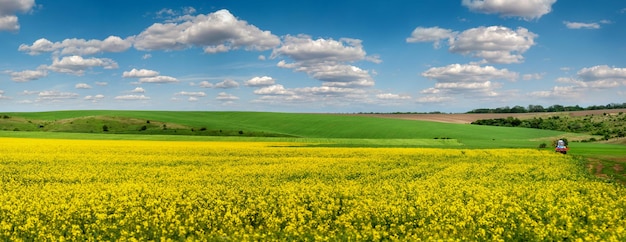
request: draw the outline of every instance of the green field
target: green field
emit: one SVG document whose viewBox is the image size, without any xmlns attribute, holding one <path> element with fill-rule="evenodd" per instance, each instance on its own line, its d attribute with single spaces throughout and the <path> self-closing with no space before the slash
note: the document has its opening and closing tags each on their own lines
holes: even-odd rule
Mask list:
<svg viewBox="0 0 626 242">
<path fill-rule="evenodd" d="M 101 134 L 105 133 L 160 134 L 192 134 L 191 129 L 195 129 L 196 135 L 202 127 L 208 131 L 221 131 L 227 134 L 222 136 L 266 137 L 271 136 L 306 139 L 374 139 L 384 144 L 386 140 L 423 140 L 433 140 L 427 143 L 447 145 L 453 143 L 458 143 L 468 147 L 478 148 L 501 147 L 536 147 L 542 142 L 563 136 L 574 139 L 582 135 L 562 132 L 519 128 L 511 128 L 465 125 L 418 121 L 326 114 L 269 113 L 265 112 L 180 112 L 158 111 L 62 111 L 58 112 L 23 113 L 5 113 L 12 118 L 0 120 L 0 130 L 11 131 L 15 129 L 7 124 L 9 120 L 19 120 L 18 131 L 45 131 L 71 133 L 88 133 Z M 135 126 L 144 125 L 148 120 L 152 126 L 143 133 Z M 102 132 L 102 125 L 108 125 L 109 132 Z M 95 136 L 93 137 L 106 139 L 110 136 Z M 9 132 L 4 132 L 4 136 L 14 136 Z M 447 139 L 457 141 L 453 142 L 440 142 Z M 152 138 L 160 139 L 164 137 L 156 136 Z M 167 129 L 161 128 L 164 123 Z"/>
<path fill-rule="evenodd" d="M 227 141 L 231 140 L 246 141 L 282 141 L 307 143 L 316 146 L 365 147 L 428 147 L 451 148 L 538 148 L 540 144 L 545 143 L 548 150 L 552 149 L 551 144 L 555 139 L 564 138 L 570 140 L 570 154 L 604 161 L 618 173 L 606 172 L 616 179 L 624 181 L 623 163 L 615 162 L 626 156 L 626 146 L 618 144 L 586 143 L 572 141 L 588 139 L 591 135 L 537 129 L 485 126 L 431 122 L 330 114 L 279 113 L 263 112 L 202 112 L 158 111 L 119 111 L 94 110 L 90 111 L 73 111 L 0 113 L 0 127 L 0 136 L 8 137 L 91 139 L 166 140 Z M 102 131 L 105 124 L 109 131 Z"/>
</svg>

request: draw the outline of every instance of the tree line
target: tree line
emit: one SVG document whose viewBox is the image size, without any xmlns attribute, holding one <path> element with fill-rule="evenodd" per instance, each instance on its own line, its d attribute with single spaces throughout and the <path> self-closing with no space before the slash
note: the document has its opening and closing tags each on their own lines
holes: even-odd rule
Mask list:
<svg viewBox="0 0 626 242">
<path fill-rule="evenodd" d="M 495 108 L 485 108 L 475 109 L 466 113 L 525 113 L 548 112 L 559 112 L 578 111 L 591 110 L 614 109 L 619 109 L 626 108 L 626 103 L 618 104 L 620 103 L 611 103 L 606 105 L 594 105 L 583 108 L 578 105 L 572 106 L 565 106 L 557 104 L 548 107 L 544 107 L 541 105 L 528 105 L 528 107 L 525 107 L 517 105 L 513 107 L 508 106 Z"/>
<path fill-rule="evenodd" d="M 554 116 L 545 118 L 539 117 L 535 117 L 531 119 L 521 119 L 512 117 L 491 119 L 476 120 L 471 124 L 480 125 L 512 127 L 519 127 L 541 129 L 553 130 L 578 133 L 584 133 L 601 136 L 606 140 L 614 138 L 626 137 L 626 113 L 621 112 L 618 114 L 609 114 L 605 113 L 601 115 L 589 115 L 582 117 Z M 594 139 L 589 141 L 595 141 L 595 137 Z"/>
</svg>

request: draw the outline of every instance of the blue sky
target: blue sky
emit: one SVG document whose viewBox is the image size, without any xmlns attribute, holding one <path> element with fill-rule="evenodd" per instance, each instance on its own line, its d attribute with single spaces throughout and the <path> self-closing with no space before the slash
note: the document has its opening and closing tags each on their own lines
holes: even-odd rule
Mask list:
<svg viewBox="0 0 626 242">
<path fill-rule="evenodd" d="M 0 0 L 0 111 L 33 111 L 89 109 L 176 110 L 217 110 L 300 112 L 464 112 L 472 109 L 534 104 L 549 106 L 555 104 L 584 106 L 626 102 L 626 2 L 619 0 L 528 0 L 464 0 L 328 1 L 324 0 L 274 1 L 206 1 L 114 0 L 102 1 Z"/>
</svg>

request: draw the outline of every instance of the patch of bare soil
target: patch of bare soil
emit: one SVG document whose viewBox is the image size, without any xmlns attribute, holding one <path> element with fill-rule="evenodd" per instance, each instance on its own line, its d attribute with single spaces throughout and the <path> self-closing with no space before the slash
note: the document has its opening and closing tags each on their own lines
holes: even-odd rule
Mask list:
<svg viewBox="0 0 626 242">
<path fill-rule="evenodd" d="M 512 117 L 522 119 L 530 119 L 536 117 L 540 117 L 544 118 L 553 116 L 568 115 L 574 117 L 590 115 L 616 114 L 620 112 L 626 112 L 626 109 L 607 109 L 605 110 L 591 110 L 567 112 L 522 113 L 484 113 L 476 114 L 472 113 L 450 114 L 345 114 L 345 115 L 389 118 L 411 120 L 418 120 L 451 123 L 460 123 L 468 124 L 477 120 L 484 119 L 492 119 Z"/>
<path fill-rule="evenodd" d="M 624 169 L 625 168 L 621 165 L 619 164 L 615 164 L 617 165 L 614 165 L 613 169 L 617 172 L 615 173 L 621 173 Z"/>
<path fill-rule="evenodd" d="M 600 160 L 592 158 L 588 158 L 589 162 L 587 166 L 588 171 L 594 175 L 594 176 L 602 178 L 608 178 L 608 176 L 606 174 L 602 173 L 604 166 Z"/>
</svg>

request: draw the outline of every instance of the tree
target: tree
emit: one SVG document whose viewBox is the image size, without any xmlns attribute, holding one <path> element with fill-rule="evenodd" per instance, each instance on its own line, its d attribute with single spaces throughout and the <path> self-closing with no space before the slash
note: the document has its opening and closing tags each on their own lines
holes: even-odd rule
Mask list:
<svg viewBox="0 0 626 242">
<path fill-rule="evenodd" d="M 543 106 L 541 105 L 529 105 L 527 109 L 528 109 L 528 112 L 545 112 L 545 110 Z"/>
<path fill-rule="evenodd" d="M 103 132 L 108 132 L 109 131 L 109 127 L 107 125 L 103 125 L 102 128 Z"/>
<path fill-rule="evenodd" d="M 510 112 L 513 113 L 525 113 L 527 112 L 526 108 L 518 105 L 517 105 L 512 108 L 511 108 Z"/>
</svg>

